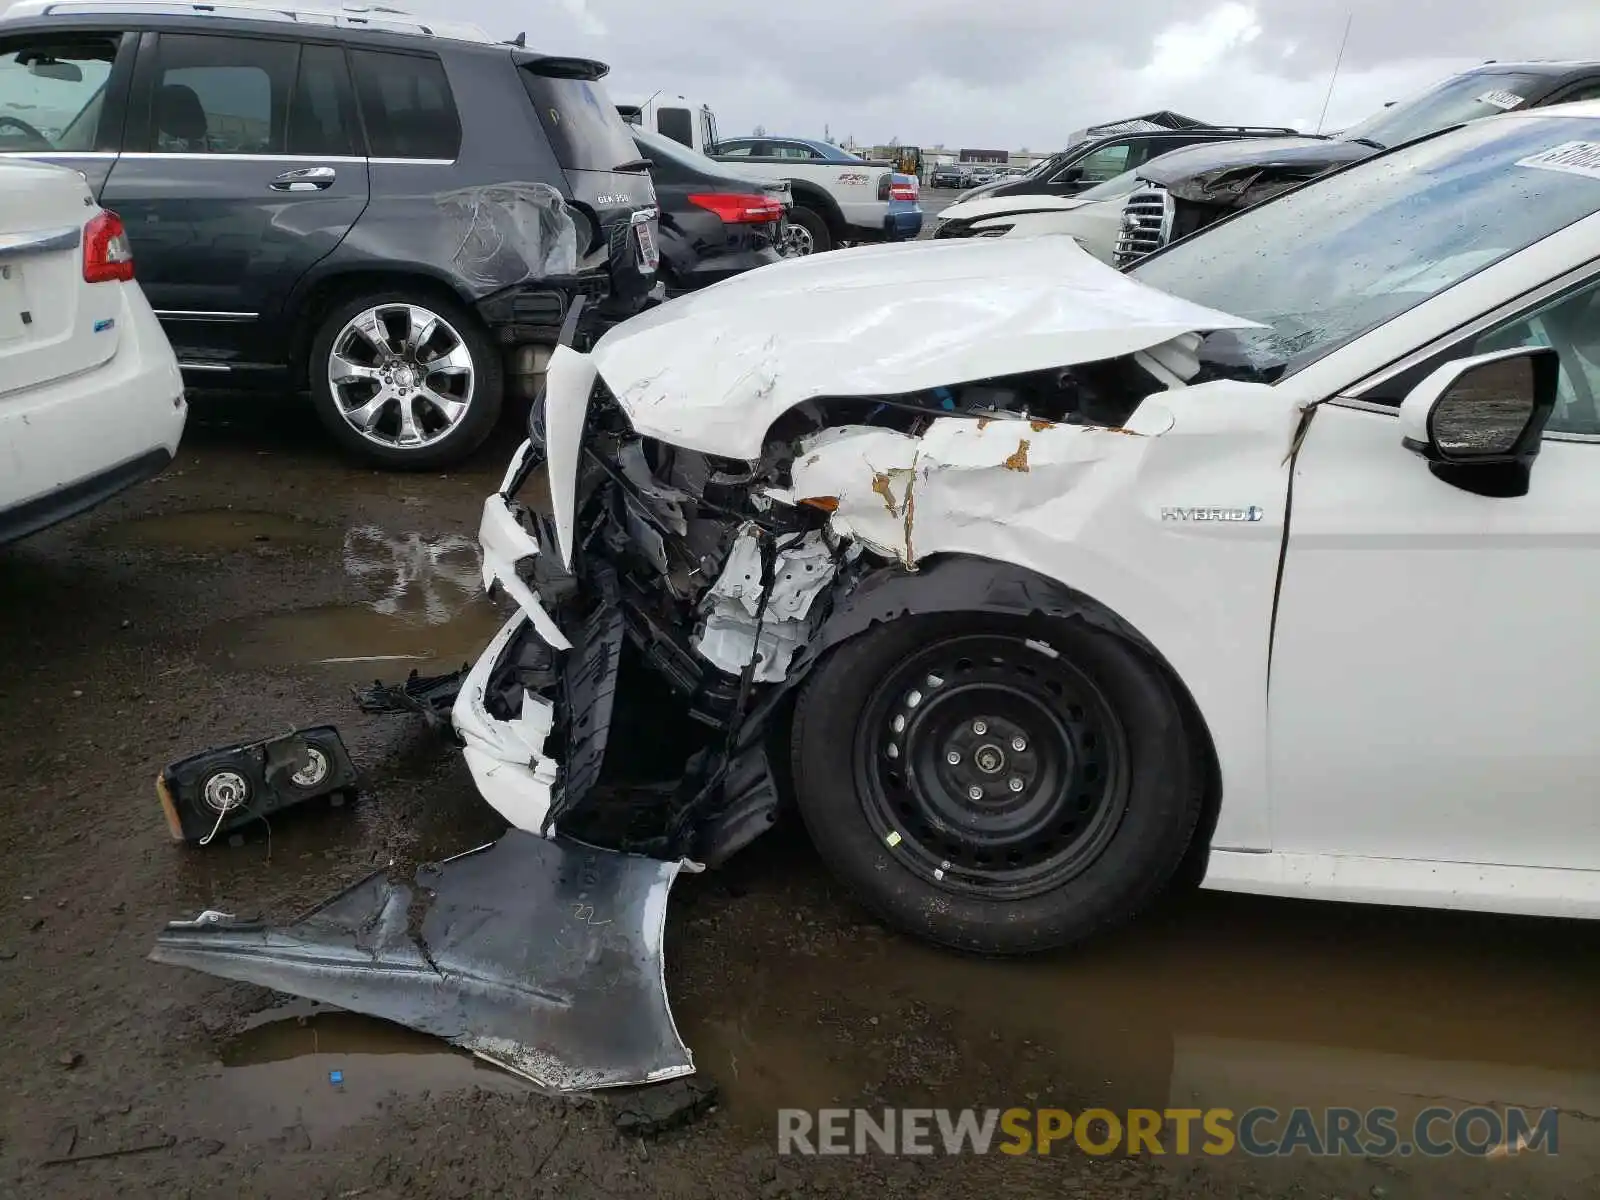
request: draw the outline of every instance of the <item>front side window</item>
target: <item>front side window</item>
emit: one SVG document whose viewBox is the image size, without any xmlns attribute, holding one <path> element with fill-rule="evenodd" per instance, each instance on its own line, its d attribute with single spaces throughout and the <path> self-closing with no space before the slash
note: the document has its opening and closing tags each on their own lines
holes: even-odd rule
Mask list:
<svg viewBox="0 0 1600 1200">
<path fill-rule="evenodd" d="M 71 37 L 34 35 L 0 42 L 0 153 L 86 153 L 97 149 L 105 91 L 120 40 L 118 35 Z"/>
<path fill-rule="evenodd" d="M 1073 170 L 1079 171 L 1074 180 L 1059 179 L 1054 182 L 1070 182 L 1079 181 L 1092 184 L 1106 181 L 1129 169 L 1130 161 L 1131 143 L 1123 142 L 1100 147 L 1077 161 L 1065 174 Z"/>
<path fill-rule="evenodd" d="M 453 98 L 441 61 L 432 56 L 354 49 L 350 57 L 362 117 L 366 128 L 371 157 L 453 162 L 460 151 L 461 128 Z M 627 129 L 613 109 L 611 114 L 621 130 Z"/>
<path fill-rule="evenodd" d="M 1470 350 L 1471 355 L 1521 347 L 1543 346 L 1557 350 L 1561 364 L 1557 403 L 1546 427 L 1547 431 L 1600 435 L 1600 280 L 1558 297 L 1478 337 Z"/>
<path fill-rule="evenodd" d="M 1205 338 L 1200 355 L 1210 374 L 1272 381 L 1312 362 L 1487 267 L 1600 210 L 1600 119 L 1542 115 L 1536 110 L 1526 116 L 1481 122 L 1400 148 L 1250 209 L 1140 261 L 1128 272 L 1139 281 L 1196 303 L 1264 324 L 1263 330 L 1218 331 Z"/>
</svg>

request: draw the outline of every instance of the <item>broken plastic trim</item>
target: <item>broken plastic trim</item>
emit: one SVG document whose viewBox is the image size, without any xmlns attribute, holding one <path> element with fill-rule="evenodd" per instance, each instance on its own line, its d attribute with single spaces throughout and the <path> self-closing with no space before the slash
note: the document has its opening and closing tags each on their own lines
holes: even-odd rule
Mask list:
<svg viewBox="0 0 1600 1200">
<path fill-rule="evenodd" d="M 286 927 L 274 928 L 209 911 L 193 921 L 170 923 L 158 937 L 150 959 L 301 996 L 431 1033 L 544 1087 L 566 1092 L 645 1083 L 693 1074 L 693 1058 L 675 1028 L 665 989 L 663 939 L 668 892 L 680 871 L 703 869 L 685 860 L 667 862 L 600 849 L 567 839 L 546 839 L 514 828 L 491 845 L 418 870 L 414 885 L 377 872 Z"/>
</svg>

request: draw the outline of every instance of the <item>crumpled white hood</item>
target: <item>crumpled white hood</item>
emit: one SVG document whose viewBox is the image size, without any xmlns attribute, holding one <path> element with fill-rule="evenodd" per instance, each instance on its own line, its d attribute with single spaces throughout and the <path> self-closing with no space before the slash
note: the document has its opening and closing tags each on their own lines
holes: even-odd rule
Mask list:
<svg viewBox="0 0 1600 1200">
<path fill-rule="evenodd" d="M 1151 289 L 1094 259 L 1068 237 L 1043 239 L 969 239 L 888 244 L 784 260 L 663 304 L 612 329 L 595 344 L 591 359 L 638 433 L 700 451 L 744 460 L 758 457 L 771 422 L 810 397 L 894 394 L 1126 355 L 1193 333 L 1258 325 Z"/>
<path fill-rule="evenodd" d="M 1020 212 L 1069 211 L 1103 201 L 1087 200 L 1077 196 L 1059 196 L 1048 194 L 1024 194 L 1020 195 L 989 196 L 959 201 L 943 210 L 939 215 L 940 220 L 966 220 Z M 1115 203 L 1122 204 L 1120 197 Z"/>
</svg>

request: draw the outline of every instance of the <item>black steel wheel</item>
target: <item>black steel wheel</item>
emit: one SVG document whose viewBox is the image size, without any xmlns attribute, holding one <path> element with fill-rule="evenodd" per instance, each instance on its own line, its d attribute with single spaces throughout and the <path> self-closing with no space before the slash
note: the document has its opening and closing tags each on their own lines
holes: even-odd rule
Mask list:
<svg viewBox="0 0 1600 1200">
<path fill-rule="evenodd" d="M 1132 916 L 1173 879 L 1202 811 L 1203 770 L 1183 709 L 1159 666 L 1130 641 L 1088 622 L 1033 623 L 975 614 L 971 616 L 907 618 L 881 625 L 835 649 L 814 671 L 797 704 L 791 755 L 797 804 L 823 859 L 868 907 L 902 929 L 943 945 L 989 953 L 1026 953 L 1072 943 Z"/>
<path fill-rule="evenodd" d="M 949 890 L 998 898 L 1020 898 L 1057 888 L 1093 861 L 1115 830 L 1127 797 L 1127 747 L 1121 724 L 1096 685 L 1072 664 L 1019 635 L 983 634 L 943 639 L 911 656 L 873 689 L 854 744 L 856 786 L 870 825 L 882 841 L 894 837 L 906 869 Z"/>
</svg>

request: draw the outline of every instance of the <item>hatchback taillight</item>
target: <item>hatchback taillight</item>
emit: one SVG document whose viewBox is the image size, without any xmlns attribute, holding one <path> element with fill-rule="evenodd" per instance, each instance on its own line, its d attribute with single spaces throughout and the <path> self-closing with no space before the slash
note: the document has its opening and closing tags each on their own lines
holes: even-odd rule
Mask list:
<svg viewBox="0 0 1600 1200">
<path fill-rule="evenodd" d="M 783 215 L 784 207 L 781 201 L 764 196 L 733 193 L 700 193 L 687 196 L 690 203 L 714 213 L 726 223 L 739 224 L 763 224 L 778 221 Z"/>
<path fill-rule="evenodd" d="M 134 280 L 134 265 L 132 249 L 122 221 L 116 213 L 103 210 L 88 222 L 84 231 L 83 279 L 90 283 Z"/>
</svg>

